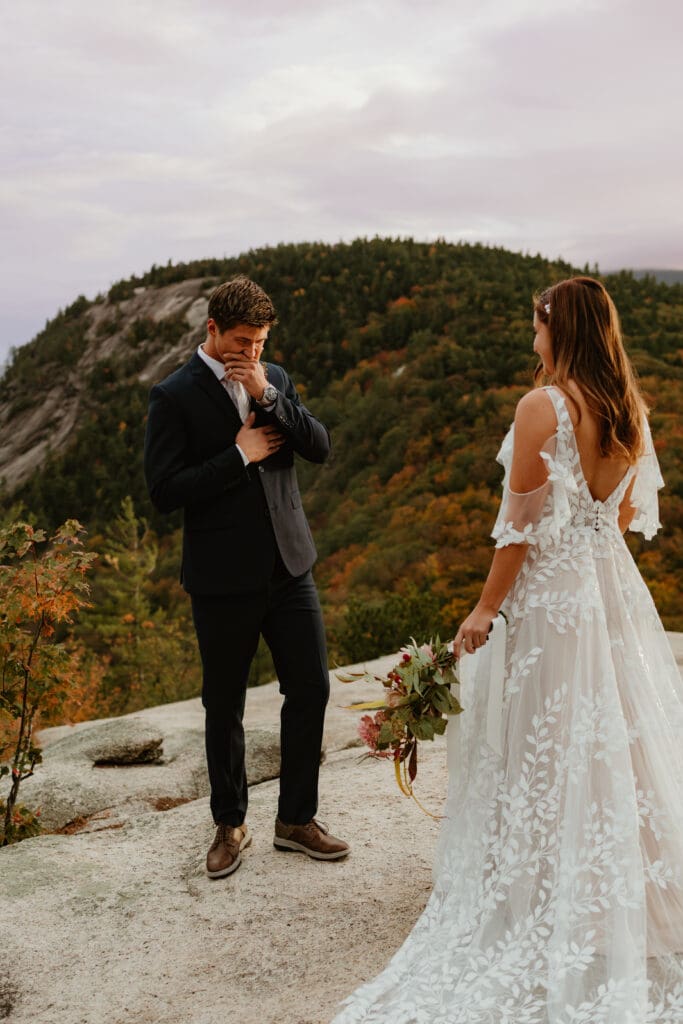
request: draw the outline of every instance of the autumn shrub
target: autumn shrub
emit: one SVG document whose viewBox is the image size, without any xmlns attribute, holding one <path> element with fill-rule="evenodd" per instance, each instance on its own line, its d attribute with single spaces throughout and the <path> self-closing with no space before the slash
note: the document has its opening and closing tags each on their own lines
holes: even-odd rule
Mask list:
<svg viewBox="0 0 683 1024">
<path fill-rule="evenodd" d="M 413 637 L 420 643 L 431 638 L 444 629 L 446 625 L 441 620 L 439 599 L 428 590 L 421 592 L 414 587 L 405 594 L 393 593 L 383 598 L 366 600 L 356 597 L 350 599 L 336 639 L 336 647 L 341 661 L 353 663 L 373 658 L 396 651 Z"/>
<path fill-rule="evenodd" d="M 39 827 L 36 813 L 20 806 L 18 796 L 21 783 L 33 774 L 42 757 L 35 735 L 40 714 L 44 710 L 55 713 L 69 701 L 73 679 L 80 676 L 80 651 L 60 638 L 64 626 L 71 622 L 73 614 L 86 604 L 89 590 L 86 575 L 95 555 L 84 550 L 81 539 L 82 527 L 74 520 L 69 520 L 50 537 L 23 521 L 1 528 L 0 536 L 0 722 L 4 727 L 0 739 L 0 779 L 9 775 L 9 789 L 3 801 L 3 817 L 0 826 L 0 845 L 5 845 L 35 833 Z"/>
</svg>

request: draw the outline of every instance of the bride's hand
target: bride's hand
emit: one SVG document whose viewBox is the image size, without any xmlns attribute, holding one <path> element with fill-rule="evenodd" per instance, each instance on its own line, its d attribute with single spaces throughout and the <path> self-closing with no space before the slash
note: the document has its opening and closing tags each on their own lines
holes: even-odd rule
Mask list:
<svg viewBox="0 0 683 1024">
<path fill-rule="evenodd" d="M 462 650 L 470 654 L 486 643 L 493 619 L 497 616 L 497 610 L 478 604 L 461 625 L 453 641 L 453 652 L 458 659 L 461 655 Z"/>
</svg>

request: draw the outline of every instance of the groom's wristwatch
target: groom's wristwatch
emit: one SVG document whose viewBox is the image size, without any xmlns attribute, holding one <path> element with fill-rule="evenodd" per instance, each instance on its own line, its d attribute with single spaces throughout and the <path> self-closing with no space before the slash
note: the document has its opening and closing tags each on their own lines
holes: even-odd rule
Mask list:
<svg viewBox="0 0 683 1024">
<path fill-rule="evenodd" d="M 277 389 L 269 383 L 265 388 L 261 396 L 258 400 L 258 404 L 265 406 L 273 404 L 276 401 L 278 393 Z"/>
</svg>

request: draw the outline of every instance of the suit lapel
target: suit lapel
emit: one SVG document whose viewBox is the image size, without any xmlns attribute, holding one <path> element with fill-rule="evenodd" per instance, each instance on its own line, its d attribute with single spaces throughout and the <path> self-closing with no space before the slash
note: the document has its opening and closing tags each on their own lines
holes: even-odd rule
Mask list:
<svg viewBox="0 0 683 1024">
<path fill-rule="evenodd" d="M 227 417 L 233 426 L 241 427 L 242 423 L 238 411 L 230 396 L 212 371 L 195 351 L 190 361 L 190 369 L 195 383 L 214 403 Z"/>
</svg>

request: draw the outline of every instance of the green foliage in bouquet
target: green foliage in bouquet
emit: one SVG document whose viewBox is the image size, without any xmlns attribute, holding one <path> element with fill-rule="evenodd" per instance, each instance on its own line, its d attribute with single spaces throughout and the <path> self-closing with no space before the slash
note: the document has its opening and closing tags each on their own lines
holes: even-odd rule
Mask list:
<svg viewBox="0 0 683 1024">
<path fill-rule="evenodd" d="M 393 760 L 398 786 L 404 794 L 416 800 L 412 785 L 417 775 L 419 741 L 432 740 L 445 732 L 449 716 L 459 714 L 463 710 L 450 685 L 458 682 L 454 667 L 456 659 L 449 645 L 437 638 L 419 646 L 414 640 L 402 650 L 401 661 L 382 677 L 369 672 L 337 674 L 342 682 L 369 680 L 381 683 L 385 691 L 383 699 L 369 702 L 357 702 L 348 706 L 350 710 L 374 711 L 375 715 L 364 715 L 359 722 L 358 733 L 368 749 L 364 757 Z"/>
</svg>

